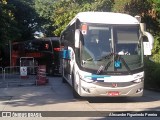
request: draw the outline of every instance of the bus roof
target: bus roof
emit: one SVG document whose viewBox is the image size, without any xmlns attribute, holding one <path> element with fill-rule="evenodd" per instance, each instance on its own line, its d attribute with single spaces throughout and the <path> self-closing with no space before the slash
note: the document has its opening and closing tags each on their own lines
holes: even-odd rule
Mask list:
<svg viewBox="0 0 160 120">
<path fill-rule="evenodd" d="M 110 24 L 139 24 L 139 21 L 134 17 L 130 15 L 122 13 L 105 12 L 104 12 L 81 12 L 79 13 L 75 16 L 69 24 L 70 25 L 75 22 L 76 19 L 78 19 L 81 21 L 79 22 L 91 23 L 95 23 Z"/>
</svg>

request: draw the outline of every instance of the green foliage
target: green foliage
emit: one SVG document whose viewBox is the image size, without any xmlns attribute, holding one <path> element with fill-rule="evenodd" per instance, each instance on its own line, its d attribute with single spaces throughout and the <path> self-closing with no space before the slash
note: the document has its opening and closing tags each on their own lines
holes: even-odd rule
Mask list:
<svg viewBox="0 0 160 120">
<path fill-rule="evenodd" d="M 160 11 L 160 0 L 152 0 L 152 1 L 154 5 L 155 6 L 153 6 L 155 10 L 159 13 Z"/>
<path fill-rule="evenodd" d="M 60 35 L 61 32 L 66 26 L 76 13 L 77 13 L 76 8 L 80 7 L 78 6 L 79 5 L 73 2 L 72 1 L 72 0 L 65 1 L 61 0 L 61 1 L 56 2 L 55 7 L 54 18 L 53 17 L 54 21 L 54 26 L 56 26 L 56 31 L 55 29 L 54 34 L 59 35 Z"/>
<path fill-rule="evenodd" d="M 3 2 L 5 1 L 1 2 L 0 3 L 0 17 L 1 15 L 0 20 L 0 40 L 1 40 L 0 42 L 0 46 L 4 46 L 4 44 L 5 44 L 9 41 L 7 40 L 12 40 L 17 38 L 18 36 L 19 35 L 15 33 L 18 31 L 17 27 L 17 23 L 12 12 L 14 8 L 12 5 L 8 5 L 7 2 Z"/>
<path fill-rule="evenodd" d="M 35 2 L 34 6 L 35 10 L 37 13 L 38 15 L 39 13 L 39 16 L 44 18 L 47 19 L 51 19 L 51 16 L 54 11 L 54 6 L 53 8 L 54 1 L 52 0 L 35 0 Z"/>
<path fill-rule="evenodd" d="M 18 34 L 20 35 L 18 39 L 16 40 L 25 40 L 32 39 L 33 37 L 33 31 L 35 28 L 35 24 L 38 16 L 35 12 L 35 11 L 32 6 L 33 6 L 33 0 L 8 0 L 8 4 L 12 5 L 13 7 L 14 5 L 14 11 L 12 11 L 14 15 L 15 19 L 17 22 L 17 29 L 19 29 L 19 30 Z"/>
<path fill-rule="evenodd" d="M 112 11 L 117 12 L 127 13 L 134 16 L 137 15 L 142 15 L 143 18 L 143 15 L 148 13 L 149 12 L 147 11 L 152 9 L 152 5 L 150 1 L 151 0 L 115 0 L 114 3 L 115 3 L 112 9 Z"/>
<path fill-rule="evenodd" d="M 131 0 L 114 0 L 114 4 L 112 10 L 114 12 L 119 12 L 124 13 L 128 11 L 125 11 L 125 6 L 129 4 Z"/>
<path fill-rule="evenodd" d="M 52 31 L 55 29 L 53 25 L 51 24 L 53 24 L 53 20 L 52 18 L 54 11 L 54 2 L 56 1 L 50 0 L 35 0 L 34 7 L 34 8 L 36 12 L 39 16 L 39 19 L 37 23 L 37 31 L 41 31 L 45 33 L 47 37 L 48 36 L 53 36 Z"/>
<path fill-rule="evenodd" d="M 160 64 L 158 63 L 156 63 L 152 61 L 147 58 L 145 60 L 145 88 L 160 88 L 160 73 L 159 75 L 160 71 Z"/>
<path fill-rule="evenodd" d="M 158 35 L 156 38 L 155 36 L 154 47 L 152 51 L 153 57 L 152 57 L 155 62 L 160 64 L 160 37 Z"/>
<path fill-rule="evenodd" d="M 154 34 L 156 35 L 160 35 L 159 32 L 160 34 L 159 30 L 160 32 L 160 25 L 159 27 L 160 21 L 160 0 L 150 0 L 152 3 L 152 17 L 154 18 L 153 22 L 152 20 L 153 24 L 151 23 L 151 26 L 154 26 L 153 31 Z"/>
<path fill-rule="evenodd" d="M 145 82 L 146 88 L 160 88 L 160 37 L 158 36 L 156 36 L 155 39 L 154 44 L 154 48 L 152 50 L 152 61 L 148 59 L 145 59 Z"/>
<path fill-rule="evenodd" d="M 60 35 L 61 31 L 65 28 L 71 19 L 74 18 L 75 15 L 80 12 L 89 11 L 111 11 L 112 5 L 113 4 L 112 0 L 60 0 L 55 3 L 55 9 L 54 7 L 55 11 L 53 16 L 54 18 L 54 23 L 53 23 L 56 28 L 56 31 L 55 29 L 54 34 L 59 35 Z"/>
<path fill-rule="evenodd" d="M 126 4 L 124 9 L 126 12 L 127 10 L 129 14 L 134 16 L 137 15 L 141 15 L 141 17 L 145 17 L 142 15 L 145 15 L 149 12 L 147 11 L 152 9 L 152 4 L 147 0 L 129 0 L 131 1 L 127 4 Z"/>
<path fill-rule="evenodd" d="M 151 75 L 153 76 L 151 76 L 152 80 L 153 82 L 154 80 L 154 84 L 155 86 L 154 87 L 160 88 L 160 73 L 159 75 L 160 71 L 160 65 L 158 63 L 156 67 L 154 70 Z"/>
</svg>

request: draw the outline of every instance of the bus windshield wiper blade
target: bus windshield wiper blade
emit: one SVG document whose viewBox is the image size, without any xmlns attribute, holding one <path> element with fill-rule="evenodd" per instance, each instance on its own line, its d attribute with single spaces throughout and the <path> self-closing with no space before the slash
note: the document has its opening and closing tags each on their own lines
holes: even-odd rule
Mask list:
<svg viewBox="0 0 160 120">
<path fill-rule="evenodd" d="M 106 72 L 107 71 L 109 67 L 113 61 L 114 60 L 110 60 L 105 67 Z"/>
<path fill-rule="evenodd" d="M 98 74 L 102 73 L 100 72 L 103 71 L 105 67 L 102 65 L 101 65 L 97 71 L 96 75 L 97 74 Z"/>
<path fill-rule="evenodd" d="M 114 60 L 110 58 L 115 54 L 111 53 L 107 55 L 102 57 L 103 58 L 99 59 L 99 61 L 105 59 L 111 59 L 107 64 L 107 65 L 102 67 L 101 65 L 97 72 L 99 74 L 100 74 L 102 70 L 106 70 L 107 72 L 107 70 L 113 61 Z"/>
<path fill-rule="evenodd" d="M 129 67 L 125 61 L 120 55 L 119 57 L 122 61 L 124 64 L 124 65 L 126 68 L 129 74 L 131 74 L 131 71 Z"/>
<path fill-rule="evenodd" d="M 101 56 L 103 57 L 97 60 L 98 61 L 100 61 L 106 59 L 110 59 L 113 55 L 113 53 L 110 53 L 110 54 L 103 56 Z"/>
</svg>

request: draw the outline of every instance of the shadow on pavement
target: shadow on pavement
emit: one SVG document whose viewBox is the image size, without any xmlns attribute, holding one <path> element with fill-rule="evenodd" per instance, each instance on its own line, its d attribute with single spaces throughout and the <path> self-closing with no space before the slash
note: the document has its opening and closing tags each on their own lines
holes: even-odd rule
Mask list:
<svg viewBox="0 0 160 120">
<path fill-rule="evenodd" d="M 69 102 L 72 103 L 80 101 L 82 102 L 97 103 L 136 103 L 158 101 L 160 100 L 160 94 L 158 93 L 155 94 L 153 98 L 152 96 L 152 92 L 148 94 L 151 95 L 149 96 L 147 95 L 148 93 L 148 91 L 145 93 L 143 97 L 137 97 L 119 98 L 115 97 L 111 98 L 107 97 L 108 98 L 100 97 L 95 97 L 97 98 L 91 97 L 83 97 L 80 99 L 74 99 L 72 94 L 72 90 L 70 86 L 67 84 L 62 83 L 62 81 L 61 77 L 50 77 L 49 80 L 49 84 L 45 86 L 36 86 L 12 88 L 6 88 L 0 89 L 1 92 L 0 97 L 0 101 L 4 101 L 3 103 L 4 105 L 19 106 L 38 106 L 50 104 L 69 103 Z"/>
</svg>

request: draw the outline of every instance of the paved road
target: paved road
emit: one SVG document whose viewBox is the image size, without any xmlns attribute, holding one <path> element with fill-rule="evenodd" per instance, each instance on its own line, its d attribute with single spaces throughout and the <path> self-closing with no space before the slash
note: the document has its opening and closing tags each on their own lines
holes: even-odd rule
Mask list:
<svg viewBox="0 0 160 120">
<path fill-rule="evenodd" d="M 11 113 L 18 111 L 18 113 L 20 112 L 19 116 L 22 115 L 25 117 L 26 114 L 31 116 L 31 114 L 24 112 L 32 111 L 36 112 L 40 111 L 40 115 L 37 112 L 37 115 L 48 116 L 44 118 L 34 118 L 36 119 L 43 120 L 48 120 L 52 119 L 59 120 L 64 120 L 68 119 L 73 120 L 109 120 L 131 120 L 135 119 L 148 120 L 157 120 L 160 118 L 158 117 L 151 117 L 153 118 L 145 117 L 130 117 L 124 112 L 124 115 L 128 116 L 126 117 L 104 117 L 100 115 L 108 115 L 107 111 L 111 112 L 112 111 L 119 112 L 117 111 L 132 111 L 131 115 L 135 115 L 139 114 L 143 115 L 146 113 L 137 112 L 132 112 L 134 111 L 153 111 L 153 113 L 156 113 L 156 111 L 160 111 L 160 93 L 146 90 L 144 92 L 144 97 L 134 98 L 92 98 L 74 99 L 72 95 L 72 91 L 70 86 L 61 82 L 61 78 L 59 77 L 50 77 L 49 80 L 49 84 L 44 86 L 30 86 L 2 88 L 0 88 L 0 110 L 4 112 L 5 111 L 13 112 Z M 6 117 L 5 120 L 8 119 L 22 119 L 21 117 L 17 117 L 15 116 L 19 114 L 15 114 L 13 118 Z M 51 111 L 68 111 L 70 112 L 54 112 Z M 75 119 L 75 116 L 82 116 L 80 115 L 81 113 L 83 117 L 76 117 Z M 42 111 L 50 111 L 52 112 L 41 112 Z M 73 117 L 66 118 L 66 116 L 71 116 Z M 0 120 L 5 118 L 1 117 L 0 116 Z M 76 112 L 74 111 L 83 111 L 81 112 Z M 48 117 L 50 116 L 55 116 L 53 117 Z M 93 117 L 93 116 L 97 116 L 98 117 Z M 119 113 L 116 114 L 119 115 Z M 90 112 L 85 112 L 88 111 Z M 27 118 L 30 119 L 32 118 Z"/>
</svg>

